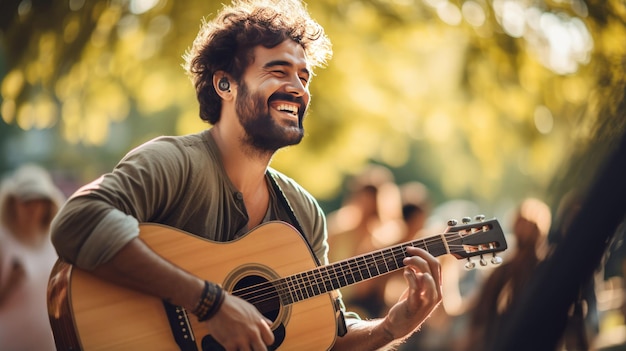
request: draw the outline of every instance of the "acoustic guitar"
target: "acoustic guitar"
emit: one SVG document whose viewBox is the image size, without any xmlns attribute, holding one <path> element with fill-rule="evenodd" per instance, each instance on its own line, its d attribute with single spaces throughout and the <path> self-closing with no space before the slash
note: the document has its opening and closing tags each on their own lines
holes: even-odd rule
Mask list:
<svg viewBox="0 0 626 351">
<path fill-rule="evenodd" d="M 274 322 L 271 327 L 276 338 L 270 350 L 328 350 L 334 344 L 338 329 L 336 298 L 338 289 L 404 268 L 405 247 L 414 246 L 427 250 L 434 256 L 449 254 L 472 263 L 469 257 L 480 256 L 481 264 L 486 265 L 485 255 L 493 255 L 493 263 L 501 261 L 495 254 L 508 248 L 498 220 L 493 219 L 456 226 L 439 235 L 404 243 L 323 266 L 318 266 L 310 248 L 300 233 L 287 223 L 276 221 L 263 224 L 239 239 L 226 243 L 214 242 L 168 226 L 147 223 L 140 225 L 140 238 L 156 252 L 178 266 L 204 279 L 221 284 L 225 290 L 250 302 L 265 316 Z M 171 305 L 160 299 L 104 281 L 79 268 L 59 260 L 53 269 L 48 286 L 48 307 L 49 317 L 58 350 L 220 350 L 221 346 L 210 336 L 205 323 L 200 322 L 183 308 Z"/>
</svg>

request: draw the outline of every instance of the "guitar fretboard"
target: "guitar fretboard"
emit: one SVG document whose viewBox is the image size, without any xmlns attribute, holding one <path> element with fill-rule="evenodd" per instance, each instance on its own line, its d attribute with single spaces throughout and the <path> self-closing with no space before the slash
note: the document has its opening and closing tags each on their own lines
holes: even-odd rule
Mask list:
<svg viewBox="0 0 626 351">
<path fill-rule="evenodd" d="M 446 243 L 442 237 L 431 237 L 401 244 L 352 258 L 316 268 L 312 270 L 279 279 L 272 283 L 277 290 L 282 303 L 287 305 L 316 296 L 369 279 L 398 270 L 404 267 L 403 260 L 406 256 L 405 247 L 412 246 L 422 248 L 434 256 L 439 256 L 448 253 Z"/>
</svg>

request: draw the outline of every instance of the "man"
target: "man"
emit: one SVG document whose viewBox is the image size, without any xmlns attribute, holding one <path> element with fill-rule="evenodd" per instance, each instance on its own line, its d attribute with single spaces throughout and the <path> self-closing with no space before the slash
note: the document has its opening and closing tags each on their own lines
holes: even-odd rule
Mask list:
<svg viewBox="0 0 626 351">
<path fill-rule="evenodd" d="M 221 289 L 217 282 L 207 282 L 162 258 L 138 238 L 138 222 L 153 222 L 166 224 L 215 241 L 230 241 L 269 220 L 282 220 L 300 229 L 321 264 L 327 262 L 326 224 L 324 214 L 314 199 L 294 181 L 268 167 L 274 152 L 283 147 L 299 143 L 303 136 L 302 122 L 310 100 L 309 87 L 313 68 L 324 64 L 331 54 L 330 43 L 321 26 L 312 20 L 300 1 L 236 1 L 222 10 L 213 21 L 205 23 L 186 57 L 188 71 L 195 86 L 200 106 L 200 117 L 214 126 L 209 130 L 193 135 L 157 138 L 130 152 L 113 171 L 79 190 L 68 202 L 54 222 L 53 240 L 62 258 L 104 279 L 163 299 L 186 308 L 207 324 L 213 338 L 227 350 L 264 350 L 275 341 L 269 321 L 250 303 Z M 337 339 L 333 349 L 376 349 L 403 339 L 416 330 L 441 300 L 440 266 L 432 256 L 420 249 L 408 248 L 405 261 L 408 290 L 384 319 L 369 321 L 347 318 L 348 333 Z"/>
</svg>

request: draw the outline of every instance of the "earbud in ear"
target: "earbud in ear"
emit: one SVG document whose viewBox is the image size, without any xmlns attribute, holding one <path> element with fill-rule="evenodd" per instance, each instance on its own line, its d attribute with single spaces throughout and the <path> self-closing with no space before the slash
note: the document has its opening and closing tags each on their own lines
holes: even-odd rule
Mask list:
<svg viewBox="0 0 626 351">
<path fill-rule="evenodd" d="M 223 77 L 219 80 L 218 84 L 218 88 L 222 91 L 229 91 L 230 87 L 230 83 L 226 77 Z"/>
</svg>

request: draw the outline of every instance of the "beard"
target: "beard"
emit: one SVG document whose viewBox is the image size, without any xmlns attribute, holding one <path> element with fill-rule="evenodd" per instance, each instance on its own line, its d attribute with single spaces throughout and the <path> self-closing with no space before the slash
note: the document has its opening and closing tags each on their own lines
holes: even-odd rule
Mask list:
<svg viewBox="0 0 626 351">
<path fill-rule="evenodd" d="M 279 93 L 272 94 L 267 101 L 260 93 L 251 93 L 246 84 L 242 82 L 239 86 L 236 104 L 236 112 L 240 122 L 246 134 L 243 139 L 244 144 L 248 145 L 254 150 L 261 153 L 273 153 L 279 149 L 291 145 L 298 144 L 302 139 L 304 135 L 304 131 L 302 123 L 304 117 L 305 107 L 302 98 L 296 97 L 289 94 Z M 276 99 L 284 100 L 300 104 L 298 122 L 294 121 L 286 126 L 278 124 L 272 117 L 269 110 L 269 102 Z"/>
</svg>

